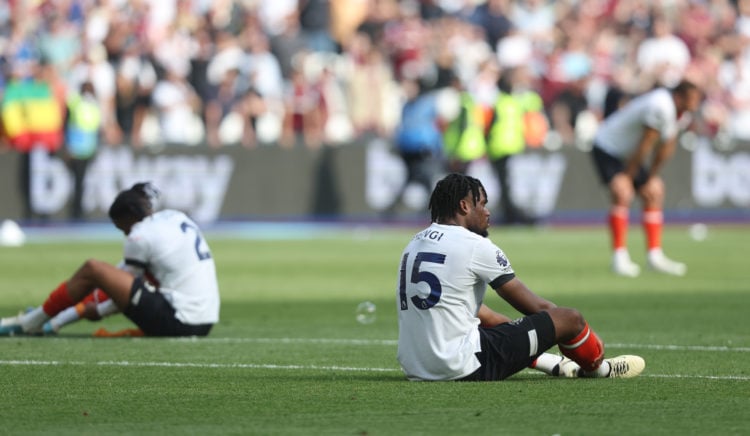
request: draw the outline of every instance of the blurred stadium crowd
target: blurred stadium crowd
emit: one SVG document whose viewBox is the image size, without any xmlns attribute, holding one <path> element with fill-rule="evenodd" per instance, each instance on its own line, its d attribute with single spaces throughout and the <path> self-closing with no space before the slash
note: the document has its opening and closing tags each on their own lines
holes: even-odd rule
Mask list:
<svg viewBox="0 0 750 436">
<path fill-rule="evenodd" d="M 251 147 L 268 144 L 290 147 L 315 147 L 329 143 L 348 143 L 368 133 L 390 138 L 399 123 L 405 82 L 416 79 L 425 89 L 447 88 L 455 77 L 478 102 L 491 105 L 496 97 L 498 79 L 504 70 L 525 66 L 530 71 L 534 88 L 542 98 L 556 145 L 571 145 L 590 134 L 607 109 L 608 95 L 640 93 L 660 84 L 670 86 L 685 78 L 700 85 L 706 96 L 697 128 L 705 134 L 750 142 L 750 0 L 214 0 L 11 0 L 0 2 L 0 95 L 14 82 L 34 77 L 47 84 L 62 108 L 71 95 L 91 84 L 101 112 L 101 143 L 139 148 L 166 144 L 220 147 L 230 144 Z M 4 117 L 6 135 L 16 131 Z"/>
</svg>

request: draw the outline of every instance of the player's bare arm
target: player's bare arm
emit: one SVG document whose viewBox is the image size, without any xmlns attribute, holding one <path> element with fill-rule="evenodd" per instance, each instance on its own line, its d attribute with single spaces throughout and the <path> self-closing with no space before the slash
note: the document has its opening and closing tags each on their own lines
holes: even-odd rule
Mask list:
<svg viewBox="0 0 750 436">
<path fill-rule="evenodd" d="M 480 320 L 480 326 L 485 327 L 491 327 L 511 321 L 511 318 L 499 313 L 494 311 L 484 304 L 481 305 L 478 311 L 477 316 Z"/>
<path fill-rule="evenodd" d="M 495 290 L 499 296 L 505 300 L 521 313 L 527 315 L 536 313 L 553 308 L 557 307 L 555 304 L 541 297 L 533 292 L 518 278 L 514 278 L 500 286 Z"/>
<path fill-rule="evenodd" d="M 653 159 L 649 169 L 649 176 L 652 177 L 656 176 L 660 173 L 661 169 L 674 153 L 676 148 L 677 137 L 675 136 L 661 143 L 656 149 L 653 155 Z"/>
</svg>

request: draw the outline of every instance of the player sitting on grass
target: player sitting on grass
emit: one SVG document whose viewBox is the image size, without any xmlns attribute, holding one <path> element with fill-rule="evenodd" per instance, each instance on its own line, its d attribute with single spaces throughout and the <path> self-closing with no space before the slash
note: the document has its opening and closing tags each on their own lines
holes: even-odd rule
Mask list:
<svg viewBox="0 0 750 436">
<path fill-rule="evenodd" d="M 45 323 L 63 312 L 73 317 L 72 311 L 67 311 L 99 289 L 108 296 L 114 306 L 139 327 L 147 336 L 206 336 L 218 319 L 220 302 L 214 262 L 208 246 L 197 224 L 183 213 L 172 209 L 154 212 L 152 202 L 156 192 L 148 183 L 138 183 L 131 188 L 120 192 L 110 207 L 109 215 L 114 225 L 127 236 L 124 245 L 124 265 L 122 269 L 98 260 L 88 259 L 68 280 L 63 282 L 53 291 L 42 305 L 21 315 L 0 320 L 0 335 L 41 334 Z M 102 307 L 101 315 L 109 314 L 113 308 Z M 85 304 L 81 316 L 87 313 Z M 93 308 L 89 302 L 89 312 Z"/>
<path fill-rule="evenodd" d="M 577 309 L 559 307 L 529 290 L 517 277 L 504 252 L 488 239 L 489 217 L 486 192 L 480 180 L 461 174 L 450 174 L 437 183 L 429 202 L 432 224 L 413 238 L 402 253 L 396 297 L 399 323 L 398 359 L 409 380 L 454 380 L 477 381 L 502 380 L 528 367 L 532 367 L 554 375 L 593 377 L 627 378 L 639 375 L 646 365 L 642 357 L 627 355 L 604 359 L 604 345 Z M 482 303 L 488 284 L 497 294 L 525 316 L 515 320 L 494 312 Z M 570 362 L 558 356 L 544 352 L 556 345 Z"/>
</svg>

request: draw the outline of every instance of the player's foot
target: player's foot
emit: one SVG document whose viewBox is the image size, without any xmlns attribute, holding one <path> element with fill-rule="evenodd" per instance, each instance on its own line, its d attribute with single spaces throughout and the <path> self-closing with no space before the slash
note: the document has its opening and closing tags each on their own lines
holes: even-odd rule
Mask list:
<svg viewBox="0 0 750 436">
<path fill-rule="evenodd" d="M 610 378 L 631 378 L 639 375 L 645 368 L 645 360 L 639 356 L 631 355 L 622 355 L 613 358 L 605 359 L 605 361 L 609 363 L 610 371 L 607 377 Z"/>
<path fill-rule="evenodd" d="M 612 271 L 616 274 L 621 276 L 630 277 L 637 277 L 640 273 L 640 266 L 633 262 L 630 258 L 629 254 L 625 251 L 619 251 L 614 254 L 612 261 Z"/>
<path fill-rule="evenodd" d="M 52 323 L 50 321 L 46 321 L 42 328 L 42 334 L 46 336 L 53 335 L 57 335 L 58 331 L 58 329 L 54 327 Z"/>
<path fill-rule="evenodd" d="M 23 334 L 23 329 L 20 320 L 18 316 L 17 316 L 0 319 L 0 336 L 11 336 Z"/>
<path fill-rule="evenodd" d="M 566 357 L 564 357 L 558 365 L 558 371 L 557 376 L 567 378 L 576 378 L 581 376 L 581 367 L 576 362 Z"/>
<path fill-rule="evenodd" d="M 683 263 L 674 261 L 668 258 L 660 251 L 650 252 L 648 256 L 648 264 L 651 270 L 670 275 L 679 276 L 685 276 L 688 267 Z"/>
</svg>

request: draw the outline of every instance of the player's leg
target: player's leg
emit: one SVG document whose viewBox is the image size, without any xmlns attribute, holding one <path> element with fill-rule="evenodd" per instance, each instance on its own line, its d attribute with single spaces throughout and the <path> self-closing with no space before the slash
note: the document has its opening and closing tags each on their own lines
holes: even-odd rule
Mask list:
<svg viewBox="0 0 750 436">
<path fill-rule="evenodd" d="M 574 369 L 571 365 L 566 366 L 569 372 L 561 371 L 561 367 L 564 357 L 562 356 L 550 353 L 543 353 L 529 365 L 530 368 L 538 370 L 552 376 L 566 376 L 573 377 L 577 376 L 577 369 L 579 368 L 576 364 Z M 477 316 L 480 320 L 480 327 L 489 328 L 505 323 L 510 323 L 512 319 L 504 315 L 494 311 L 483 303 L 478 311 Z"/>
<path fill-rule="evenodd" d="M 461 380 L 470 381 L 491 381 L 502 380 L 528 367 L 549 349 L 555 345 L 555 336 L 554 327 L 550 317 L 545 311 L 508 322 L 502 323 L 492 327 L 479 327 L 481 352 L 476 354 L 481 366 L 473 373 Z"/>
<path fill-rule="evenodd" d="M 671 260 L 664 255 L 662 248 L 663 214 L 663 202 L 665 194 L 665 189 L 663 180 L 657 176 L 653 176 L 638 187 L 638 193 L 643 201 L 643 226 L 648 250 L 647 255 L 649 267 L 655 271 L 678 276 L 686 274 L 687 268 L 685 264 Z"/>
<path fill-rule="evenodd" d="M 627 238 L 629 226 L 629 210 L 635 194 L 635 191 L 631 179 L 623 173 L 618 173 L 613 176 L 608 185 L 610 191 L 611 203 L 608 215 L 608 226 L 610 231 L 613 254 L 612 261 L 612 269 L 616 274 L 629 277 L 637 277 L 640 273 L 640 267 L 631 260 L 627 246 Z"/>
<path fill-rule="evenodd" d="M 627 238 L 629 223 L 629 209 L 635 194 L 633 182 L 624 172 L 624 164 L 622 160 L 603 151 L 599 147 L 595 146 L 592 151 L 593 162 L 602 183 L 607 187 L 610 197 L 610 207 L 608 211 L 607 221 L 610 234 L 613 255 L 611 265 L 613 272 L 619 275 L 634 277 L 640 275 L 640 267 L 631 260 L 627 247 Z"/>
<path fill-rule="evenodd" d="M 566 357 L 579 365 L 581 369 L 580 376 L 589 377 L 632 377 L 641 373 L 645 366 L 643 359 L 637 356 L 620 356 L 610 359 L 604 359 L 604 344 L 579 312 L 575 309 L 563 308 L 553 308 L 548 311 L 555 328 L 556 340 L 561 353 Z M 560 367 L 566 367 L 569 372 L 571 367 L 564 362 L 559 362 Z"/>
<path fill-rule="evenodd" d="M 21 318 L 21 324 L 24 332 L 39 332 L 46 321 L 82 300 L 97 288 L 103 290 L 112 300 L 118 308 L 126 308 L 129 302 L 130 291 L 134 278 L 131 274 L 102 261 L 94 260 L 87 260 L 73 275 L 69 280 L 61 283 L 49 296 L 42 306 L 25 314 Z"/>
<path fill-rule="evenodd" d="M 86 319 L 94 321 L 99 320 L 105 317 L 118 312 L 118 310 L 114 303 L 101 289 L 97 289 L 78 303 L 71 307 L 66 308 L 44 324 L 43 331 L 46 334 L 57 333 L 63 327 L 82 319 Z"/>
</svg>

